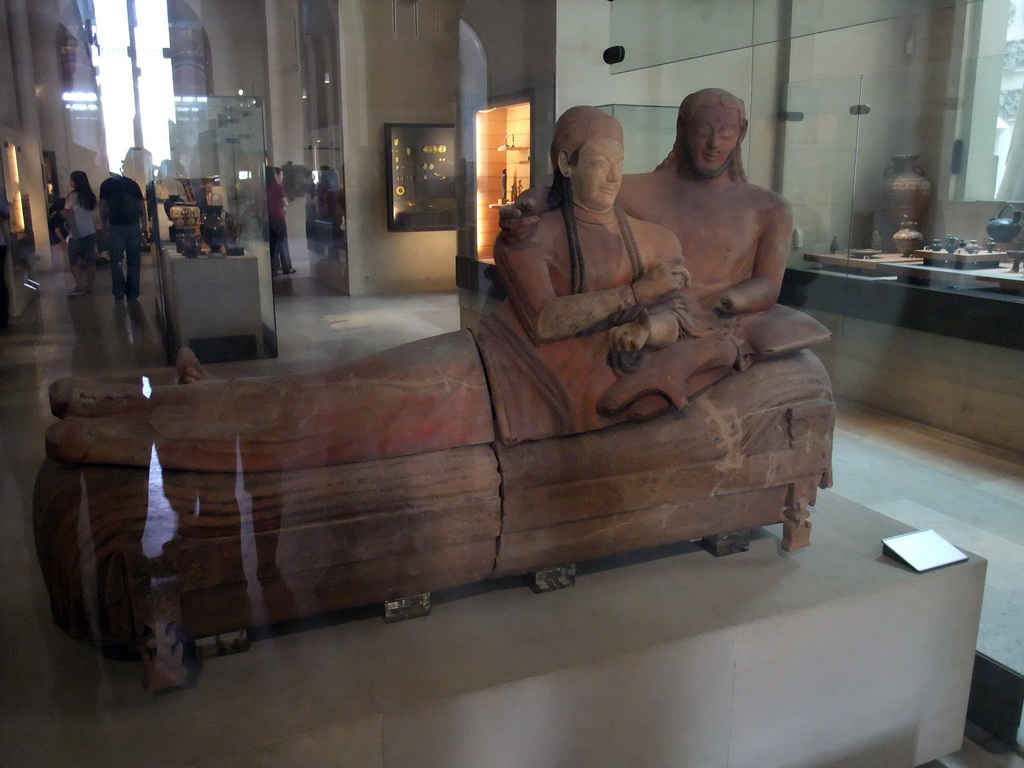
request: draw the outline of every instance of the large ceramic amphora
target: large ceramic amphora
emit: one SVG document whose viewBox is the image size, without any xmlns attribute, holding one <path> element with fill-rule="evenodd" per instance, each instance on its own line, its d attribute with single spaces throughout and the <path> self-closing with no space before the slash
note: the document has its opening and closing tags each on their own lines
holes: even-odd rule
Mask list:
<svg viewBox="0 0 1024 768">
<path fill-rule="evenodd" d="M 899 224 L 905 219 L 914 222 L 921 222 L 931 193 L 932 185 L 916 162 L 919 156 L 915 154 L 896 154 L 891 156 L 892 164 L 884 172 L 887 206 L 890 217 L 894 223 Z"/>
</svg>

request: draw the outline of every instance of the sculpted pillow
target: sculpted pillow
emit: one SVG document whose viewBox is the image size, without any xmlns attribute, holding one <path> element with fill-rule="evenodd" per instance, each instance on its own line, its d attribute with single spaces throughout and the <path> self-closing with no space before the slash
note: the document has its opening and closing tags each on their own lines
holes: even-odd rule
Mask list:
<svg viewBox="0 0 1024 768">
<path fill-rule="evenodd" d="M 756 352 L 756 359 L 768 359 L 789 353 L 828 340 L 832 333 L 820 322 L 799 310 L 777 304 L 771 309 L 755 317 L 745 324 L 746 340 Z"/>
</svg>

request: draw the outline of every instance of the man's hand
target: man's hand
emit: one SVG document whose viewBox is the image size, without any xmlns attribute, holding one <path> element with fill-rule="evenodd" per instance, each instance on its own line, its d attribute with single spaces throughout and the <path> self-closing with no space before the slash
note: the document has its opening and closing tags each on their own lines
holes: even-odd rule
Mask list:
<svg viewBox="0 0 1024 768">
<path fill-rule="evenodd" d="M 645 346 L 651 334 L 651 317 L 645 308 L 633 322 L 612 328 L 610 332 L 610 341 L 614 350 L 629 353 L 637 352 Z"/>
<path fill-rule="evenodd" d="M 736 315 L 764 311 L 775 305 L 779 292 L 779 283 L 767 277 L 752 277 L 733 286 L 718 297 L 715 308 L 720 315 Z"/>
<path fill-rule="evenodd" d="M 638 304 L 645 306 L 654 302 L 666 294 L 681 290 L 689 285 L 690 276 L 681 259 L 670 262 L 660 263 L 649 270 L 632 285 L 635 298 Z"/>
<path fill-rule="evenodd" d="M 525 241 L 533 234 L 539 222 L 540 214 L 539 206 L 533 199 L 521 197 L 514 203 L 498 208 L 499 216 L 500 237 L 509 245 L 516 245 Z"/>
</svg>

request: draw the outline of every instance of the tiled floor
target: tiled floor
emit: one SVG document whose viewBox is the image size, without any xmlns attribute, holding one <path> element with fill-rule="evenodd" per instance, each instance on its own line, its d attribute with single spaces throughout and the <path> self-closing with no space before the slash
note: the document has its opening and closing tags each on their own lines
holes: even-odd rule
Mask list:
<svg viewBox="0 0 1024 768">
<path fill-rule="evenodd" d="M 0 339 L 0 632 L 6 653 L 0 668 L 0 765 L 39 765 L 26 754 L 4 753 L 14 744 L 57 742 L 71 766 L 79 748 L 69 724 L 87 709 L 97 727 L 108 729 L 113 743 L 118 739 L 117 717 L 137 718 L 140 725 L 160 712 L 159 698 L 125 695 L 113 689 L 125 682 L 96 665 L 81 664 L 89 655 L 64 642 L 50 622 L 46 596 L 35 560 L 30 517 L 33 477 L 43 455 L 42 433 L 50 422 L 46 393 L 48 382 L 65 375 L 107 377 L 147 375 L 156 384 L 171 382 L 154 318 L 152 276 L 148 272 L 142 302 L 132 305 L 116 304 L 109 294 L 109 277 L 101 273 L 93 296 L 66 299 L 71 277 L 60 273 L 41 276 L 41 295 Z M 1020 574 L 1024 573 L 1024 458 L 850 405 L 841 405 L 837 427 L 834 459 L 835 493 L 917 527 L 932 527 L 956 544 L 990 559 L 978 649 L 1016 669 L 1024 671 L 1024 595 Z M 320 288 L 308 276 L 308 264 L 296 259 L 298 276 L 276 279 L 279 358 L 220 365 L 210 369 L 219 376 L 282 372 L 322 366 L 458 327 L 458 311 L 454 295 L 409 296 L 394 298 L 348 298 Z M 1024 767 L 1024 759 L 1014 755 L 992 755 L 968 740 L 963 750 L 942 760 L 947 768 Z M 56 673 L 65 664 L 84 670 L 72 683 Z M 129 764 L 114 746 L 107 764 Z M 169 731 L 169 738 L 188 738 L 187 724 L 181 732 Z"/>
</svg>

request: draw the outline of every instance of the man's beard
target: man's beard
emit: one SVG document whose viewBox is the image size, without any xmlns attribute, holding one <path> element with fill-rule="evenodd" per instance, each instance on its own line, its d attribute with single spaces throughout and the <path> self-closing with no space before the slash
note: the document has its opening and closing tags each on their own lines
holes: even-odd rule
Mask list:
<svg viewBox="0 0 1024 768">
<path fill-rule="evenodd" d="M 724 173 L 732 166 L 737 148 L 732 149 L 729 154 L 721 165 L 716 168 L 709 168 L 704 165 L 697 156 L 693 146 L 689 141 L 683 141 L 684 149 L 687 163 L 692 172 L 699 178 L 705 180 L 709 180 L 717 178 Z"/>
</svg>

